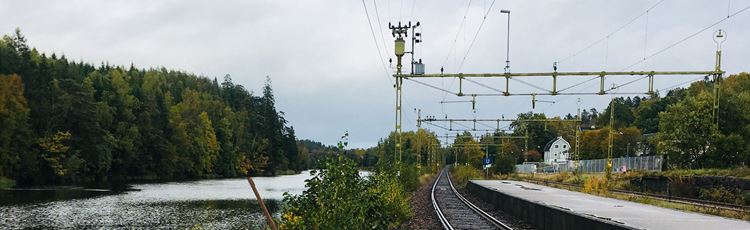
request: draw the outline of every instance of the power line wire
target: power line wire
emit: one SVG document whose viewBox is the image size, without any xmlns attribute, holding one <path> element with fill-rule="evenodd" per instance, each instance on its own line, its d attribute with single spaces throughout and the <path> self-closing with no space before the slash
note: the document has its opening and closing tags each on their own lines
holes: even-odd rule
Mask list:
<svg viewBox="0 0 750 230">
<path fill-rule="evenodd" d="M 558 64 L 565 62 L 580 54 L 598 44 L 606 40 L 610 37 L 623 29 L 641 17 L 645 15 L 651 10 L 653 9 L 664 1 L 665 0 L 661 0 L 647 9 L 647 10 L 643 12 L 637 16 L 633 18 L 626 23 L 619 27 L 615 30 L 606 35 L 585 47 L 568 56 L 557 61 Z"/>
<path fill-rule="evenodd" d="M 683 42 L 688 40 L 709 29 L 725 21 L 730 18 L 742 13 L 748 9 L 750 9 L 750 5 L 744 8 L 724 18 L 723 18 L 704 28 L 670 45 L 657 51 L 646 57 L 634 63 L 623 69 L 626 70 L 631 68 L 641 63 L 646 60 L 658 55 L 674 47 Z"/>
<path fill-rule="evenodd" d="M 461 62 L 461 63 L 458 68 L 458 72 L 460 72 L 475 42 L 476 41 L 479 34 L 480 33 L 484 23 L 485 23 L 487 17 L 491 11 L 492 7 L 494 6 L 495 0 L 493 0 L 488 9 L 484 15 L 482 20 L 472 40 L 467 49 Z"/>
<path fill-rule="evenodd" d="M 393 80 L 390 78 L 390 74 L 384 62 L 384 60 L 380 49 L 377 40 L 376 36 L 372 27 L 372 25 L 368 10 L 366 4 L 364 0 L 362 0 L 363 6 L 365 11 L 372 37 L 377 49 L 379 58 L 380 61 L 384 71 L 386 74 L 386 76 L 391 84 L 392 85 L 394 84 Z M 408 106 L 413 107 L 408 101 L 409 100 L 404 100 Z M 408 112 L 406 116 L 407 118 L 407 122 L 408 122 L 412 119 L 409 119 L 409 115 Z"/>
<path fill-rule="evenodd" d="M 517 78 L 510 78 L 510 79 L 518 82 L 531 87 L 547 92 L 551 92 L 550 91 L 546 89 L 535 85 L 524 81 Z"/>
<path fill-rule="evenodd" d="M 435 86 L 419 81 L 409 78 L 405 78 L 403 79 L 409 80 L 416 83 L 432 88 L 437 90 L 442 91 L 448 94 L 456 95 L 457 97 L 457 94 L 448 90 Z"/>
<path fill-rule="evenodd" d="M 373 2 L 376 14 L 376 18 L 378 23 L 378 26 L 380 33 L 383 46 L 383 47 L 386 53 L 388 50 L 388 46 L 384 38 L 384 34 L 382 30 L 383 26 L 382 27 L 381 21 L 379 16 L 379 12 L 377 4 L 377 0 L 373 0 Z"/>
<path fill-rule="evenodd" d="M 449 50 L 441 66 L 444 67 L 448 60 L 451 55 L 452 51 L 454 48 L 457 42 L 457 40 L 463 27 L 465 26 L 465 20 L 468 14 L 471 4 L 472 1 L 470 0 L 468 3 L 465 13 L 462 19 L 462 23 L 460 24 L 452 43 L 452 44 L 448 50 Z"/>
<path fill-rule="evenodd" d="M 643 55 L 645 59 L 647 51 L 648 31 L 648 27 L 649 17 L 648 12 L 647 10 L 645 22 L 644 35 L 644 42 Z"/>
<path fill-rule="evenodd" d="M 453 124 L 456 124 L 465 128 L 474 130 L 477 128 L 470 127 L 459 122 L 453 122 Z"/>
<path fill-rule="evenodd" d="M 463 79 L 473 83 L 488 89 L 492 90 L 496 92 L 502 93 L 506 93 L 503 91 L 490 86 L 477 81 L 472 80 L 472 79 L 467 78 Z"/>
<path fill-rule="evenodd" d="M 629 66 L 623 70 L 629 69 L 636 65 L 641 63 L 646 60 L 652 57 L 664 52 L 669 49 L 674 47 L 679 44 L 691 38 L 696 36 L 704 31 L 717 25 L 722 22 L 743 12 L 750 8 L 749 6 L 737 11 L 733 14 L 728 14 L 727 17 L 720 20 L 680 40 L 652 54 L 648 56 L 644 55 L 643 59 Z M 694 80 L 683 82 L 657 91 L 661 91 L 674 88 L 700 79 L 700 78 Z M 620 88 L 621 87 L 642 79 L 648 76 L 644 76 L 635 80 L 622 84 L 606 91 L 606 93 L 616 88 Z M 563 89 L 564 90 L 574 87 L 597 78 L 599 78 L 595 77 L 570 87 Z M 651 9 L 663 1 L 662 0 L 650 8 L 646 13 Z M 568 98 L 563 98 L 565 99 L 558 100 L 555 102 L 559 102 Z M 552 106 L 551 104 L 548 108 Z"/>
<path fill-rule="evenodd" d="M 472 1 L 470 0 L 469 0 L 463 17 L 455 36 L 446 56 L 440 68 L 444 68 L 448 60 L 452 53 L 453 53 L 455 58 L 457 53 L 456 46 L 457 40 L 462 30 L 465 31 L 466 19 L 468 15 L 469 10 L 471 6 Z M 452 79 L 451 84 L 450 82 L 449 88 L 452 87 L 455 82 L 455 79 Z M 448 94 L 443 94 L 443 95 L 442 99 L 445 100 L 447 95 Z M 445 114 L 444 110 L 445 110 L 443 106 L 443 114 Z"/>
<path fill-rule="evenodd" d="M 438 125 L 431 122 L 425 121 L 421 121 L 424 123 L 438 127 L 446 130 L 451 130 L 448 128 L 443 127 L 445 126 Z"/>
<path fill-rule="evenodd" d="M 604 91 L 607 92 L 617 89 L 618 89 L 624 86 L 631 84 L 635 82 L 643 79 L 650 76 L 647 75 L 642 77 L 641 77 L 627 82 L 622 84 L 620 84 L 607 90 Z"/>
<path fill-rule="evenodd" d="M 481 22 L 472 40 L 464 54 L 464 55 L 457 69 L 457 72 L 460 72 L 472 48 L 476 41 L 481 30 L 482 29 L 487 17 L 491 11 L 492 7 L 494 6 L 495 0 L 493 0 L 489 7 L 485 13 Z M 463 25 L 464 24 L 465 24 L 466 15 L 465 13 Z M 467 5 L 467 9 L 466 11 L 468 14 L 468 10 L 469 8 Z M 458 39 L 454 39 L 454 44 L 455 46 L 455 41 Z M 452 84 L 456 81 L 452 81 L 451 85 L 452 87 Z M 448 57 L 447 55 L 446 59 L 446 61 Z M 445 94 L 443 98 L 445 98 Z M 469 5 L 470 7 L 470 2 Z"/>
<path fill-rule="evenodd" d="M 596 76 L 598 77 L 593 77 L 587 80 L 585 80 L 583 81 L 570 86 L 562 89 L 557 91 L 560 92 L 561 92 L 578 86 L 586 83 L 600 78 L 600 77 Z"/>
<path fill-rule="evenodd" d="M 707 76 L 702 76 L 704 77 L 697 78 L 687 81 L 676 84 L 668 87 L 657 90 L 657 91 L 661 91 L 670 90 L 677 87 L 690 83 L 694 82 L 698 80 L 706 77 Z"/>
<path fill-rule="evenodd" d="M 364 0 L 362 0 L 362 2 L 366 15 L 371 33 L 374 42 L 378 53 L 379 59 L 382 65 L 383 69 L 386 74 L 386 76 L 391 84 L 392 86 L 394 83 L 389 76 L 390 75 L 384 62 L 382 54 L 378 44 L 377 39 L 374 32 L 369 14 Z"/>
</svg>

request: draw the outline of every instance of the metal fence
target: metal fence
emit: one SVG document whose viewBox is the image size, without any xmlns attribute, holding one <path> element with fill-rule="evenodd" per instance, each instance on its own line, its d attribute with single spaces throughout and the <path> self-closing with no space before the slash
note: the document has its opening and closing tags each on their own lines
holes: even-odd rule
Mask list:
<svg viewBox="0 0 750 230">
<path fill-rule="evenodd" d="M 515 166 L 515 168 L 516 172 L 523 173 L 532 173 L 537 171 L 537 169 L 536 165 L 532 164 L 519 164 Z"/>
<path fill-rule="evenodd" d="M 594 159 L 592 160 L 568 161 L 567 162 L 557 163 L 544 167 L 535 167 L 533 168 L 526 165 L 516 165 L 516 172 L 570 172 L 574 171 L 578 168 L 584 173 L 590 173 L 605 172 L 606 169 L 607 159 Z M 663 156 L 641 156 L 637 157 L 630 157 L 612 158 L 613 163 L 612 168 L 612 172 L 621 172 L 633 170 L 644 171 L 662 171 L 663 160 Z"/>
</svg>

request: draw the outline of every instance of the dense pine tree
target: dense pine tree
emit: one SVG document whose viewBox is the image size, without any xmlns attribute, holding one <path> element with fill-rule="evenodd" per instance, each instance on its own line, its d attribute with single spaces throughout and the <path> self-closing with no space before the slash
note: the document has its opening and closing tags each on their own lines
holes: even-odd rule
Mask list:
<svg viewBox="0 0 750 230">
<path fill-rule="evenodd" d="M 4 36 L 0 41 L 0 126 L 0 176 L 15 179 L 21 184 L 73 183 L 116 180 L 193 178 L 238 176 L 250 173 L 274 174 L 280 171 L 298 171 L 308 164 L 299 164 L 296 139 L 292 128 L 276 108 L 270 81 L 263 87 L 263 95 L 255 96 L 242 86 L 234 84 L 228 75 L 220 85 L 217 80 L 182 72 L 163 69 L 141 69 L 103 64 L 97 67 L 87 63 L 69 61 L 63 56 L 41 54 L 28 46 L 22 34 L 18 30 L 13 36 Z"/>
</svg>

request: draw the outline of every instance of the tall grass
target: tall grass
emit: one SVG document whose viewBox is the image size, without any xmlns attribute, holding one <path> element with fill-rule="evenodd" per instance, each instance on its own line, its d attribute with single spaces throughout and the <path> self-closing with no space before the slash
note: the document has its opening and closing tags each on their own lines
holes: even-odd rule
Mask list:
<svg viewBox="0 0 750 230">
<path fill-rule="evenodd" d="M 659 176 L 674 177 L 697 176 L 719 176 L 734 177 L 746 179 L 750 179 L 750 167 L 744 166 L 731 168 L 721 169 L 714 168 L 702 169 L 676 169 L 667 171 L 659 172 L 645 172 L 639 173 L 645 176 Z"/>
</svg>

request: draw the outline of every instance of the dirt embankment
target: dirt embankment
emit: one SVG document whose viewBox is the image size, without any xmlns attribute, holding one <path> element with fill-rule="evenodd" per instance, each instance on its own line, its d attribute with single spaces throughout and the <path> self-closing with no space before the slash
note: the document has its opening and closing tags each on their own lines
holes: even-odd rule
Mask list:
<svg viewBox="0 0 750 230">
<path fill-rule="evenodd" d="M 428 182 L 421 185 L 417 191 L 415 191 L 411 198 L 410 202 L 414 216 L 409 220 L 401 225 L 398 229 L 443 229 L 437 218 L 431 202 L 431 190 L 435 180 L 438 177 L 434 176 Z"/>
</svg>

